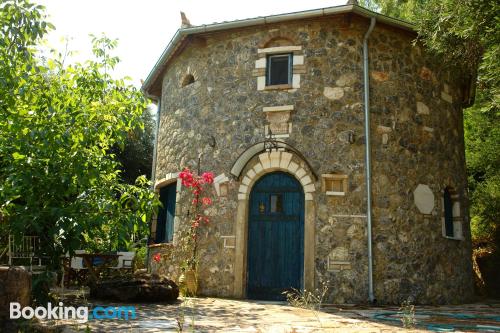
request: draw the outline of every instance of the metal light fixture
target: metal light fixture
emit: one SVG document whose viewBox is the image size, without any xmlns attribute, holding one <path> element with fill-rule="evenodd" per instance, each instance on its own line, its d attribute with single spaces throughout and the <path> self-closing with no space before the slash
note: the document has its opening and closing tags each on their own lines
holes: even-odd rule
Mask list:
<svg viewBox="0 0 500 333">
<path fill-rule="evenodd" d="M 278 151 L 278 142 L 276 138 L 273 134 L 270 128 L 269 128 L 267 137 L 265 138 L 264 143 L 264 147 L 265 151 L 270 152 L 274 150 Z"/>
<path fill-rule="evenodd" d="M 355 136 L 353 131 L 349 131 L 348 136 L 348 141 L 351 145 L 352 144 L 355 142 Z"/>
</svg>

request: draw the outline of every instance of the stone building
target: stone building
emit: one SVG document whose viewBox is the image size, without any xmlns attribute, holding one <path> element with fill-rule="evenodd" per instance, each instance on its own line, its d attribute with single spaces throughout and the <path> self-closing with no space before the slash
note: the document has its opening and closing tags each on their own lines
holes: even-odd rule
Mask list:
<svg viewBox="0 0 500 333">
<path fill-rule="evenodd" d="M 446 69 L 414 41 L 416 34 L 410 24 L 350 4 L 316 10 L 198 26 L 185 22 L 167 47 L 143 85 L 144 94 L 157 101 L 159 122 L 156 141 L 154 174 L 155 186 L 164 204 L 151 228 L 150 256 L 162 252 L 168 259 L 159 264 L 151 261 L 151 269 L 177 278 L 180 266 L 175 251 L 188 208 L 177 174 L 186 166 L 214 172 L 215 204 L 205 212 L 211 216 L 210 226 L 204 228 L 200 253 L 199 282 L 201 294 L 227 297 L 276 299 L 288 287 L 311 290 L 328 283 L 328 302 L 359 303 L 376 300 L 380 303 L 398 303 L 409 296 L 417 303 L 445 303 L 465 301 L 472 296 L 471 240 L 468 214 L 462 118 L 462 108 L 470 92 L 468 82 L 457 73 Z"/>
</svg>

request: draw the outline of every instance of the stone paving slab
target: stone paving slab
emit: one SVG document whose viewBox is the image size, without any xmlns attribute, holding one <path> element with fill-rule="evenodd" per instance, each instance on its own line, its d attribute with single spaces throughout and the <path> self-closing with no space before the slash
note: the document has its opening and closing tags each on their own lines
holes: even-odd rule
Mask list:
<svg viewBox="0 0 500 333">
<path fill-rule="evenodd" d="M 88 325 L 91 332 L 107 332 L 116 333 L 121 332 L 140 333 L 177 332 L 177 320 L 184 312 L 184 332 L 239 332 L 258 333 L 262 332 L 283 333 L 344 332 L 380 333 L 385 332 L 427 332 L 422 329 L 406 330 L 402 328 L 399 321 L 383 321 L 374 319 L 374 315 L 384 312 L 397 311 L 397 307 L 383 307 L 327 306 L 320 312 L 291 307 L 283 303 L 211 298 L 188 298 L 176 304 L 127 304 L 137 307 L 137 318 L 133 320 L 92 320 L 84 324 L 77 324 L 73 322 L 41 322 L 42 326 L 54 328 L 66 333 L 75 332 L 85 332 Z M 427 312 L 460 313 L 491 315 L 500 316 L 500 304 L 472 304 L 456 306 L 417 307 L 417 319 L 424 319 L 428 317 L 419 315 L 420 311 Z M 110 303 L 106 306 L 121 306 L 125 304 Z M 500 321 L 497 325 L 500 331 Z"/>
</svg>

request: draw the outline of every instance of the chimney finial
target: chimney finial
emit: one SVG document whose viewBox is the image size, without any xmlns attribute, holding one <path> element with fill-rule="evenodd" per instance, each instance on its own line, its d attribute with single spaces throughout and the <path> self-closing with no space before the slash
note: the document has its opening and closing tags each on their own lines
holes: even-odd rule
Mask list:
<svg viewBox="0 0 500 333">
<path fill-rule="evenodd" d="M 185 13 L 181 11 L 180 13 L 181 17 L 181 28 L 187 28 L 192 27 L 192 26 Z"/>
</svg>

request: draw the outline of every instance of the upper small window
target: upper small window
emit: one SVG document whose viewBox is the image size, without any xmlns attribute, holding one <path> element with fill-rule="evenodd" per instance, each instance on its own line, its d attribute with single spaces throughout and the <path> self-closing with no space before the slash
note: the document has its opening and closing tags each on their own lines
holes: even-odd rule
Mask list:
<svg viewBox="0 0 500 333">
<path fill-rule="evenodd" d="M 193 75 L 191 74 L 189 74 L 185 76 L 182 81 L 181 86 L 184 87 L 191 84 L 195 82 L 195 79 Z"/>
<path fill-rule="evenodd" d="M 173 238 L 174 224 L 175 213 L 176 199 L 176 182 L 161 188 L 159 192 L 159 198 L 162 204 L 158 211 L 155 235 L 155 243 L 167 243 L 172 242 Z"/>
<path fill-rule="evenodd" d="M 454 237 L 454 231 L 453 210 L 453 203 L 451 195 L 449 188 L 445 188 L 443 196 L 444 209 L 445 231 L 445 235 L 448 237 Z"/>
<path fill-rule="evenodd" d="M 267 86 L 278 85 L 291 85 L 292 81 L 292 54 L 283 54 L 279 55 L 269 55 L 267 58 L 267 67 L 266 84 Z"/>
<path fill-rule="evenodd" d="M 444 213 L 444 229 L 446 237 L 456 237 L 454 227 L 454 219 L 455 215 L 459 215 L 455 212 L 453 210 L 454 201 L 453 203 L 452 192 L 453 190 L 448 187 L 444 189 L 443 197 Z"/>
</svg>

